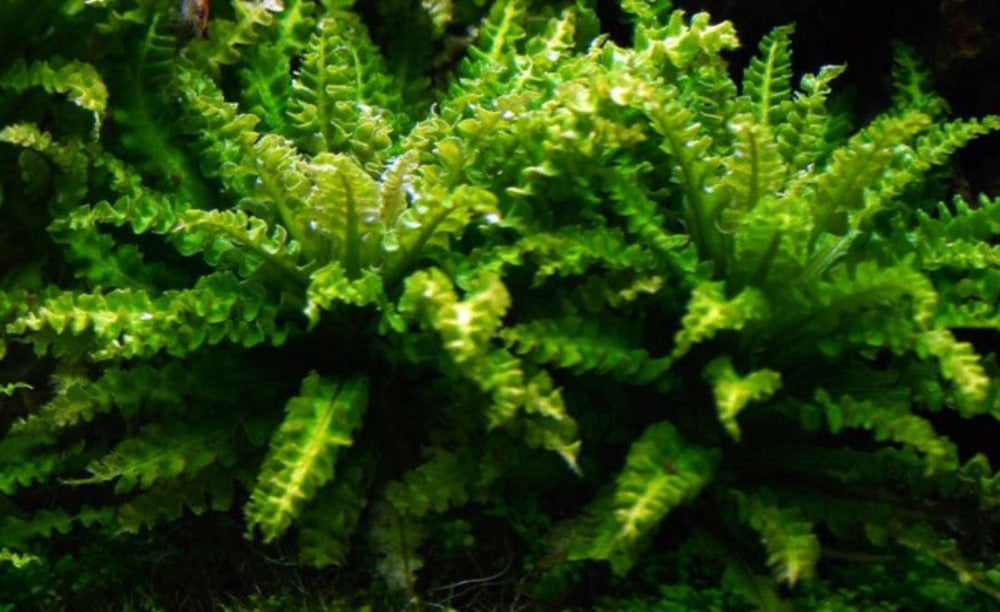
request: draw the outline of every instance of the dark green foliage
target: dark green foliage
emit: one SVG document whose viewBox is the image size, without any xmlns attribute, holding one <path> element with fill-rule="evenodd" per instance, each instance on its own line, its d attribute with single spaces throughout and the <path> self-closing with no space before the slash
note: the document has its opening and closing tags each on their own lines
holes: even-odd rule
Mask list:
<svg viewBox="0 0 1000 612">
<path fill-rule="evenodd" d="M 1000 598 L 997 532 L 1000 479 L 989 463 L 1000 405 L 996 350 L 1000 319 L 1000 199 L 937 201 L 943 168 L 956 148 L 1000 127 L 1000 117 L 953 120 L 911 51 L 899 48 L 892 108 L 851 135 L 826 102 L 841 66 L 793 79 L 790 25 L 773 29 L 737 82 L 724 56 L 740 44 L 732 24 L 670 11 L 669 2 L 621 2 L 636 30 L 631 48 L 600 37 L 592 2 L 380 1 L 216 0 L 206 37 L 194 36 L 166 0 L 97 0 L 6 4 L 0 11 L 0 119 L 0 254 L 9 265 L 0 277 L 0 594 L 10 603 L 52 609 L 123 607 L 134 597 L 168 608 L 257 593 L 247 606 L 282 608 L 289 575 L 338 605 L 500 607 L 527 602 L 536 607 L 630 609 L 984 609 Z M 221 577 L 251 570 L 254 584 L 200 582 L 208 562 Z M 33 44 L 10 43 L 15 17 Z M 981 440 L 961 433 L 966 422 L 982 428 Z"/>
</svg>

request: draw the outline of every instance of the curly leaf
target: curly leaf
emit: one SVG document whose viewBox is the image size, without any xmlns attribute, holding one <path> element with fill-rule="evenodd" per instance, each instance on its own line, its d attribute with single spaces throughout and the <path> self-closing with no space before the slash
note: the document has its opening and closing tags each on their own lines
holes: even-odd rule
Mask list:
<svg viewBox="0 0 1000 612">
<path fill-rule="evenodd" d="M 778 149 L 788 165 L 789 173 L 795 173 L 808 168 L 809 164 L 821 163 L 832 147 L 829 138 L 832 119 L 827 108 L 827 100 L 831 92 L 830 83 L 845 71 L 845 66 L 824 66 L 817 74 L 805 74 L 800 81 L 800 91 L 796 93 L 793 100 L 786 103 L 784 113 L 787 119 L 784 123 L 774 126 Z"/>
<path fill-rule="evenodd" d="M 413 592 L 416 581 L 416 573 L 423 567 L 424 563 L 417 550 L 427 535 L 426 530 L 419 521 L 407 515 L 398 513 L 388 501 L 382 501 L 373 508 L 370 537 L 378 558 L 376 565 L 378 571 L 391 589 L 409 593 Z"/>
<path fill-rule="evenodd" d="M 981 412 L 984 406 L 991 380 L 984 369 L 979 356 L 968 342 L 959 342 L 951 332 L 945 329 L 936 329 L 924 333 L 918 336 L 916 350 L 921 357 L 935 356 L 940 363 L 942 376 L 955 384 L 960 397 L 959 408 L 963 416 L 970 417 Z"/>
<path fill-rule="evenodd" d="M 302 219 L 303 224 L 309 228 L 309 242 L 321 245 L 326 254 L 320 261 L 339 261 L 350 279 L 358 278 L 362 269 L 374 264 L 378 255 L 381 206 L 378 183 L 363 170 L 356 160 L 346 155 L 324 153 L 314 157 L 309 166 L 315 186 L 306 200 L 309 220 Z"/>
<path fill-rule="evenodd" d="M 312 326 L 317 324 L 323 311 L 331 310 L 335 304 L 340 303 L 362 306 L 375 303 L 380 303 L 385 299 L 381 277 L 374 273 L 366 272 L 358 279 L 350 280 L 341 264 L 335 261 L 314 271 L 311 275 L 307 295 L 308 304 L 304 310 Z"/>
<path fill-rule="evenodd" d="M 813 531 L 813 525 L 804 519 L 799 509 L 795 507 L 780 507 L 774 504 L 767 492 L 756 492 L 751 495 L 738 494 L 741 512 L 747 521 L 760 535 L 768 556 L 767 563 L 774 571 L 778 579 L 793 586 L 801 579 L 808 580 L 813 576 L 820 554 L 820 543 Z"/>
<path fill-rule="evenodd" d="M 0 443 L 0 491 L 8 496 L 35 483 L 44 483 L 50 480 L 83 452 L 83 443 L 55 447 L 52 434 L 47 433 L 19 435 L 7 435 Z"/>
<path fill-rule="evenodd" d="M 741 377 L 735 370 L 728 355 L 709 362 L 704 371 L 706 378 L 713 384 L 713 393 L 720 421 L 731 436 L 738 441 L 741 434 L 736 417 L 748 404 L 771 397 L 781 385 L 781 377 L 779 373 L 768 369 L 757 370 Z"/>
<path fill-rule="evenodd" d="M 456 453 L 437 448 L 427 450 L 428 460 L 419 466 L 406 472 L 400 480 L 390 482 L 385 488 L 385 499 L 400 513 L 415 517 L 422 517 L 430 513 L 442 513 L 451 508 L 463 506 L 469 500 L 471 485 L 478 476 L 475 459 L 468 451 Z"/>
<path fill-rule="evenodd" d="M 532 361 L 552 364 L 569 369 L 578 375 L 593 371 L 617 379 L 641 384 L 650 382 L 663 373 L 669 365 L 668 359 L 653 359 L 645 350 L 629 347 L 630 343 L 599 329 L 598 322 L 571 317 L 557 320 L 541 320 L 506 328 L 498 334 L 517 354 L 529 356 Z"/>
<path fill-rule="evenodd" d="M 208 263 L 222 269 L 233 268 L 244 278 L 251 276 L 263 268 L 295 280 L 304 281 L 304 275 L 300 270 L 300 245 L 290 238 L 285 228 L 279 225 L 271 227 L 265 220 L 235 210 L 217 211 L 189 210 L 180 215 L 176 225 L 170 228 L 171 241 L 182 255 L 201 253 Z"/>
<path fill-rule="evenodd" d="M 897 41 L 893 43 L 893 60 L 892 79 L 894 88 L 893 105 L 893 110 L 897 112 L 904 112 L 908 110 L 919 110 L 935 117 L 941 116 L 949 110 L 947 102 L 933 91 L 932 77 L 929 70 L 922 63 L 916 54 L 914 49 Z"/>
<path fill-rule="evenodd" d="M 445 350 L 457 364 L 463 364 L 488 351 L 488 342 L 500 326 L 502 318 L 510 304 L 510 295 L 498 276 L 491 274 L 484 275 L 475 281 L 473 289 L 464 300 L 459 300 L 450 279 L 437 268 L 412 274 L 407 280 L 405 293 L 399 304 L 400 313 L 412 313 L 440 333 Z"/>
<path fill-rule="evenodd" d="M 31 87 L 42 87 L 46 92 L 66 94 L 72 103 L 92 113 L 94 120 L 94 135 L 99 134 L 102 118 L 107 107 L 108 93 L 107 88 L 96 68 L 92 64 L 76 61 L 37 61 L 29 64 L 22 59 L 17 59 L 12 67 L 0 76 L 0 89 L 9 89 L 19 93 Z"/>
<path fill-rule="evenodd" d="M 715 336 L 718 332 L 726 330 L 741 330 L 748 322 L 767 316 L 767 302 L 763 294 L 752 288 L 746 289 L 732 299 L 726 299 L 723 283 L 704 283 L 694 289 L 688 306 L 688 310 L 681 321 L 682 327 L 676 334 L 674 339 L 675 347 L 671 354 L 671 360 L 677 360 L 689 351 L 692 346 Z"/>
<path fill-rule="evenodd" d="M 624 469 L 617 477 L 613 488 L 608 494 L 595 500 L 587 517 L 575 527 L 571 527 L 567 553 L 570 560 L 589 559 L 609 560 L 616 574 L 625 574 L 636 561 L 639 547 L 672 509 L 695 498 L 712 479 L 718 459 L 717 452 L 687 443 L 669 421 L 662 421 L 648 427 L 630 449 Z"/>
<path fill-rule="evenodd" d="M 680 70 L 688 68 L 700 61 L 711 61 L 719 57 L 719 52 L 738 48 L 739 42 L 733 23 L 727 21 L 713 24 L 708 13 L 700 12 L 693 15 L 689 23 L 685 23 L 683 11 L 678 10 L 673 12 L 665 26 L 661 28 L 642 28 L 636 34 L 636 47 L 641 51 L 649 54 L 654 64 L 666 60 L 674 67 Z"/>
<path fill-rule="evenodd" d="M 367 403 L 367 380 L 358 378 L 341 382 L 326 379 L 312 372 L 303 381 L 300 393 L 286 404 L 286 417 L 271 439 L 270 447 L 245 511 L 250 532 L 259 525 L 265 542 L 270 542 L 282 534 L 299 514 L 303 503 L 311 499 L 319 488 L 333 478 L 335 462 L 341 449 L 353 443 L 353 434 L 360 426 Z"/>
<path fill-rule="evenodd" d="M 924 455 L 926 476 L 956 469 L 959 464 L 955 444 L 935 431 L 932 424 L 924 418 L 910 413 L 906 398 L 894 402 L 889 398 L 880 398 L 880 401 L 866 400 L 859 401 L 847 395 L 834 399 L 824 390 L 816 390 L 816 400 L 825 412 L 829 429 L 836 434 L 843 428 L 859 428 L 871 430 L 878 441 L 887 440 L 911 447 Z"/>
<path fill-rule="evenodd" d="M 227 443 L 228 427 L 203 425 L 194 428 L 174 421 L 167 425 L 153 424 L 143 427 L 136 435 L 121 442 L 106 456 L 90 463 L 87 468 L 93 475 L 88 478 L 68 480 L 71 484 L 91 484 L 116 480 L 115 492 L 127 492 L 137 487 L 147 489 L 156 483 L 170 480 L 184 473 L 196 472 L 216 462 L 231 463 L 231 452 Z"/>
<path fill-rule="evenodd" d="M 220 66 L 237 63 L 244 55 L 243 48 L 259 44 L 275 21 L 274 12 L 280 11 L 279 4 L 270 2 L 259 2 L 255 0 L 232 0 L 232 6 L 236 19 L 213 19 L 209 28 L 207 37 L 194 41 L 184 49 L 184 55 L 195 64 L 208 66 L 214 71 L 218 71 Z"/>
<path fill-rule="evenodd" d="M 792 75 L 790 43 L 790 37 L 794 30 L 794 26 L 782 26 L 774 29 L 763 38 L 759 44 L 759 54 L 753 58 L 744 73 L 742 81 L 742 93 L 750 98 L 753 109 L 753 114 L 757 124 L 761 126 L 775 126 L 781 124 L 783 120 L 781 113 L 787 101 L 791 99 L 791 81 Z"/>
<path fill-rule="evenodd" d="M 6 547 L 0 548 L 0 565 L 5 564 L 9 564 L 16 569 L 21 569 L 33 563 L 42 563 L 42 559 L 35 555 L 24 553 L 13 552 Z"/>
<path fill-rule="evenodd" d="M 786 172 L 769 127 L 759 123 L 748 115 L 739 115 L 732 119 L 729 126 L 735 139 L 733 154 L 724 163 L 727 174 L 723 181 L 731 193 L 732 198 L 725 211 L 721 213 L 720 223 L 726 228 L 738 223 L 732 214 L 754 209 L 761 199 L 777 192 Z"/>
<path fill-rule="evenodd" d="M 259 287 L 242 284 L 229 273 L 203 276 L 192 289 L 165 292 L 156 298 L 144 291 L 122 289 L 103 294 L 94 294 L 52 291 L 30 312 L 7 325 L 8 333 L 27 336 L 40 355 L 51 348 L 56 355 L 69 355 L 88 349 L 95 358 L 107 360 L 152 355 L 162 350 L 176 356 L 184 355 L 206 344 L 213 345 L 225 340 L 250 346 L 269 340 L 277 344 L 282 343 L 287 332 L 276 321 L 278 307 L 269 301 Z M 88 337 L 91 341 L 84 350 L 80 342 Z"/>
<path fill-rule="evenodd" d="M 310 153 L 333 152 L 349 153 L 363 165 L 379 166 L 391 143 L 390 134 L 402 104 L 398 91 L 389 77 L 377 47 L 370 40 L 364 24 L 353 13 L 342 12 L 320 20 L 306 49 L 301 67 L 291 85 L 292 91 L 289 103 L 290 134 Z"/>
</svg>

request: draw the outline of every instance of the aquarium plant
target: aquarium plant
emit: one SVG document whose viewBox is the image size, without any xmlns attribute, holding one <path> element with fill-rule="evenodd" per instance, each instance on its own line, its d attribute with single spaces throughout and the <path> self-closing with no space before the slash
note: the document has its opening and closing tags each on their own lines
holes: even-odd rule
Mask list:
<svg viewBox="0 0 1000 612">
<path fill-rule="evenodd" d="M 668 1 L 621 0 L 629 36 L 608 37 L 591 1 L 215 0 L 210 8 L 163 0 L 37 0 L 0 6 L 0 255 L 0 392 L 0 593 L 7 602 L 31 608 L 213 605 L 197 597 L 278 597 L 289 580 L 344 605 L 644 609 L 856 609 L 984 608 L 1000 600 L 997 534 L 1000 480 L 990 463 L 1000 411 L 996 350 L 1000 318 L 1000 199 L 953 197 L 947 164 L 953 151 L 1000 126 L 1000 118 L 953 119 L 912 50 L 897 48 L 891 107 L 857 126 L 830 102 L 842 65 L 793 76 L 790 24 L 772 29 L 745 70 L 733 70 L 726 55 L 740 44 L 733 24 L 673 10 Z"/>
</svg>

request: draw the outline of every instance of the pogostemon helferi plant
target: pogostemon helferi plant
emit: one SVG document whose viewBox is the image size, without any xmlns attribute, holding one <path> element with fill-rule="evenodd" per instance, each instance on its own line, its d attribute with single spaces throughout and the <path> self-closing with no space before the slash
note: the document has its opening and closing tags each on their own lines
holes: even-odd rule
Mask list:
<svg viewBox="0 0 1000 612">
<path fill-rule="evenodd" d="M 574 597 L 588 562 L 608 562 L 620 581 L 635 580 L 639 563 L 663 584 L 681 579 L 661 565 L 677 551 L 692 551 L 729 595 L 771 610 L 785 598 L 843 604 L 861 591 L 836 568 L 817 573 L 817 563 L 847 549 L 909 551 L 904 558 L 934 560 L 919 576 L 958 572 L 949 602 L 998 599 L 994 546 L 976 547 L 970 539 L 994 520 L 999 482 L 984 455 L 937 430 L 943 414 L 997 418 L 995 355 L 978 352 L 958 330 L 998 330 L 1000 200 L 937 200 L 937 171 L 961 145 L 1000 126 L 998 117 L 952 120 L 910 51 L 898 50 L 893 106 L 852 134 L 826 104 L 842 67 L 828 66 L 793 83 L 789 25 L 773 29 L 739 79 L 731 78 L 724 53 L 739 46 L 733 24 L 670 11 L 667 2 L 621 2 L 636 27 L 630 47 L 608 40 L 588 2 L 375 2 L 380 47 L 350 1 L 218 2 L 201 38 L 179 24 L 172 1 L 39 2 L 59 17 L 28 57 L 6 60 L 0 73 L 3 217 L 25 240 L 4 237 L 3 254 L 17 265 L 2 277 L 6 433 L 0 444 L 4 581 L 59 592 L 69 563 L 61 532 L 93 548 L 192 514 L 207 522 L 238 509 L 246 537 L 268 544 L 294 539 L 301 564 L 349 566 L 415 603 L 474 566 L 455 567 L 453 558 L 494 559 L 506 544 L 489 534 L 503 521 L 533 597 Z M 442 54 L 457 22 L 477 25 L 452 75 Z M 648 596 L 697 606 L 693 583 Z"/>
</svg>

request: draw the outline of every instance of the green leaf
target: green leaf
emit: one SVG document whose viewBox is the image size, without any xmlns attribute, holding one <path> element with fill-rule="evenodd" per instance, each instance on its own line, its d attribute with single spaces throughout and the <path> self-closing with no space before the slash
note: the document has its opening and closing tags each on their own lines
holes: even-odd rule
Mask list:
<svg viewBox="0 0 1000 612">
<path fill-rule="evenodd" d="M 687 443 L 670 421 L 662 421 L 648 427 L 630 448 L 624 469 L 616 478 L 613 489 L 593 502 L 588 514 L 577 520 L 578 526 L 572 529 L 567 553 L 570 560 L 598 559 L 609 560 L 616 574 L 621 575 L 627 572 L 637 560 L 639 549 L 672 509 L 696 498 L 713 477 L 718 459 L 718 452 Z"/>
<path fill-rule="evenodd" d="M 471 486 L 478 476 L 475 459 L 469 451 L 456 454 L 440 448 L 432 448 L 425 452 L 428 458 L 424 463 L 406 472 L 401 479 L 389 483 L 385 489 L 385 499 L 400 513 L 415 517 L 422 517 L 431 513 L 444 513 L 450 508 L 460 507 L 467 503 L 472 493 Z"/>
<path fill-rule="evenodd" d="M 864 206 L 864 191 L 884 177 L 891 167 L 897 156 L 902 154 L 915 137 L 929 127 L 932 121 L 930 117 L 920 112 L 908 112 L 901 115 L 882 115 L 855 135 L 843 146 L 834 151 L 827 167 L 815 173 L 804 173 L 787 187 L 793 193 L 805 192 L 814 194 L 815 231 L 830 231 L 837 234 L 835 226 L 838 215 Z M 803 187 L 807 180 L 811 187 Z"/>
<path fill-rule="evenodd" d="M 136 488 L 147 489 L 156 483 L 170 480 L 184 473 L 196 472 L 216 462 L 231 463 L 231 457 L 227 442 L 228 431 L 226 427 L 203 425 L 194 428 L 176 420 L 164 425 L 154 423 L 144 427 L 134 436 L 122 441 L 107 455 L 89 464 L 87 468 L 91 473 L 91 477 L 66 481 L 77 485 L 99 483 L 116 480 L 115 492 L 126 492 Z"/>
<path fill-rule="evenodd" d="M 954 384 L 959 394 L 959 409 L 962 415 L 968 418 L 980 413 L 985 407 L 985 402 L 990 382 L 979 356 L 970 343 L 958 341 L 951 332 L 945 329 L 935 329 L 923 333 L 917 338 L 916 352 L 922 357 L 935 356 L 940 364 L 943 377 Z"/>
<path fill-rule="evenodd" d="M 820 543 L 813 531 L 813 525 L 804 519 L 799 509 L 795 507 L 780 507 L 773 504 L 773 495 L 766 491 L 758 491 L 751 495 L 738 494 L 738 499 L 743 519 L 760 534 L 762 542 L 767 552 L 767 563 L 775 573 L 777 579 L 793 586 L 801 579 L 808 580 L 814 575 L 816 566 L 820 556 Z"/>
<path fill-rule="evenodd" d="M 416 272 L 408 278 L 398 309 L 405 318 L 416 320 L 423 328 L 437 331 L 448 360 L 457 366 L 462 375 L 475 382 L 479 388 L 492 396 L 493 402 L 486 410 L 486 420 L 490 429 L 504 425 L 521 430 L 530 445 L 543 447 L 558 452 L 574 471 L 578 470 L 576 460 L 580 443 L 575 422 L 568 414 L 561 395 L 545 372 L 527 373 L 519 360 L 506 351 L 496 348 L 491 342 L 510 303 L 509 293 L 495 273 L 486 272 L 469 280 L 467 299 L 459 300 L 450 279 L 437 268 Z M 529 418 L 516 419 L 521 411 Z"/>
<path fill-rule="evenodd" d="M 235 14 L 233 20 L 214 18 L 208 31 L 208 36 L 194 41 L 184 48 L 184 57 L 196 65 L 207 66 L 216 73 L 222 65 L 236 64 L 244 55 L 243 48 L 259 44 L 266 36 L 266 32 L 273 26 L 275 19 L 274 13 L 276 5 L 272 3 L 249 0 L 232 0 L 232 7 Z"/>
<path fill-rule="evenodd" d="M 510 304 L 509 293 L 499 277 L 493 274 L 484 275 L 474 281 L 472 289 L 464 300 L 459 300 L 450 279 L 437 268 L 415 273 L 407 278 L 405 294 L 399 303 L 399 312 L 406 314 L 412 314 L 439 333 L 446 353 L 458 364 L 464 364 L 490 350 L 488 343 L 500 326 L 502 318 Z"/>
<path fill-rule="evenodd" d="M 76 61 L 54 60 L 50 62 L 44 61 L 35 61 L 30 64 L 19 58 L 14 61 L 14 65 L 0 76 L 0 88 L 21 92 L 33 87 L 42 87 L 46 92 L 66 94 L 70 102 L 92 113 L 94 121 L 93 133 L 96 138 L 100 131 L 101 122 L 107 106 L 108 94 L 107 88 L 96 68 L 92 64 Z"/>
<path fill-rule="evenodd" d="M 767 301 L 763 294 L 752 288 L 746 289 L 732 299 L 727 299 L 723 283 L 705 282 L 694 289 L 686 313 L 681 320 L 682 328 L 675 334 L 674 341 L 675 346 L 670 356 L 673 361 L 683 356 L 696 344 L 712 338 L 721 331 L 730 330 L 741 330 L 750 322 L 767 316 Z"/>
<path fill-rule="evenodd" d="M 291 85 L 292 93 L 289 102 L 289 133 L 309 153 L 334 152 L 349 153 L 364 166 L 378 167 L 392 143 L 390 135 L 394 125 L 398 125 L 402 102 L 394 83 L 390 78 L 378 49 L 369 38 L 365 25 L 353 13 L 340 12 L 319 21 L 306 49 L 301 67 Z"/>
<path fill-rule="evenodd" d="M 367 403 L 367 380 L 359 378 L 340 381 L 326 379 L 312 372 L 303 381 L 300 393 L 286 404 L 286 417 L 272 437 L 268 452 L 245 510 L 249 532 L 259 525 L 265 542 L 270 542 L 282 534 L 300 513 L 303 503 L 313 498 L 318 489 L 334 477 L 334 467 L 341 449 L 352 445 L 354 432 L 359 428 Z"/>
<path fill-rule="evenodd" d="M 767 127 L 780 125 L 784 118 L 782 112 L 791 98 L 791 82 L 792 74 L 790 40 L 795 26 L 787 25 L 775 28 L 764 37 L 759 44 L 759 54 L 753 58 L 742 76 L 742 94 L 749 97 L 753 110 L 753 115 L 757 125 Z"/>
<path fill-rule="evenodd" d="M 308 304 L 304 310 L 312 326 L 320 321 L 321 312 L 333 309 L 335 304 L 351 304 L 357 306 L 382 303 L 385 299 L 381 277 L 371 272 L 365 272 L 357 280 L 350 280 L 341 264 L 335 261 L 314 271 L 311 275 L 307 295 Z"/>
<path fill-rule="evenodd" d="M 54 444 L 55 438 L 48 432 L 39 434 L 19 435 L 9 435 L 0 442 L 0 491 L 9 496 L 14 495 L 18 490 L 27 489 L 36 483 L 47 483 L 68 465 L 72 464 L 83 451 L 83 443 L 58 446 Z"/>
<path fill-rule="evenodd" d="M 324 153 L 314 157 L 309 167 L 314 183 L 314 188 L 306 200 L 308 208 L 302 211 L 301 224 L 308 228 L 308 242 L 325 252 L 320 261 L 339 261 L 343 266 L 348 277 L 355 280 L 360 274 L 362 269 L 377 263 L 379 255 L 381 208 L 378 183 L 364 171 L 352 157 Z"/>
<path fill-rule="evenodd" d="M 713 393 L 719 418 L 727 432 L 736 440 L 740 440 L 741 433 L 735 417 L 751 402 L 760 401 L 770 397 L 781 387 L 781 375 L 777 372 L 766 369 L 756 370 L 742 377 L 736 372 L 728 355 L 714 360 L 705 366 L 704 374 L 713 386 Z"/>
<path fill-rule="evenodd" d="M 0 564 L 9 564 L 16 569 L 21 569 L 33 563 L 42 563 L 42 559 L 36 555 L 13 552 L 6 547 L 0 548 Z"/>
<path fill-rule="evenodd" d="M 832 119 L 827 108 L 827 100 L 831 92 L 830 83 L 845 71 L 845 66 L 824 66 L 815 74 L 805 74 L 800 81 L 800 89 L 784 110 L 786 122 L 774 126 L 778 148 L 788 165 L 790 175 L 808 168 L 809 164 L 823 163 L 833 146 L 829 139 Z"/>
<path fill-rule="evenodd" d="M 711 61 L 719 57 L 721 51 L 736 49 L 740 44 L 733 24 L 727 21 L 713 24 L 710 15 L 705 12 L 695 13 L 686 25 L 683 12 L 679 10 L 672 13 L 666 25 L 661 28 L 639 29 L 636 34 L 636 48 L 650 55 L 651 61 L 655 64 L 665 60 L 678 70 L 684 70 L 699 62 Z"/>
<path fill-rule="evenodd" d="M 876 400 L 858 400 L 848 395 L 833 399 L 825 390 L 817 389 L 815 399 L 825 412 L 830 430 L 837 434 L 841 427 L 871 430 L 878 441 L 888 441 L 912 447 L 924 456 L 925 476 L 957 469 L 958 459 L 955 444 L 947 438 L 938 434 L 927 419 L 909 412 L 908 398 L 894 401 L 885 396 Z"/>
<path fill-rule="evenodd" d="M 763 198 L 770 197 L 777 193 L 786 173 L 785 167 L 769 127 L 748 115 L 738 115 L 731 120 L 729 127 L 735 140 L 732 156 L 726 159 L 724 164 L 727 174 L 723 181 L 732 195 L 730 202 L 720 214 L 720 222 L 725 228 L 738 224 L 739 213 L 754 209 Z"/>
<path fill-rule="evenodd" d="M 206 344 L 213 345 L 226 341 L 252 346 L 268 340 L 281 345 L 288 331 L 276 322 L 278 307 L 269 301 L 259 286 L 243 284 L 230 274 L 221 273 L 202 277 L 192 289 L 168 291 L 155 297 L 144 291 L 121 289 L 102 294 L 51 291 L 40 300 L 38 306 L 7 326 L 8 333 L 26 336 L 35 346 L 38 353 L 43 354 L 50 349 L 57 355 L 72 355 L 86 349 L 97 359 L 108 360 L 141 356 L 148 357 L 163 350 L 174 356 L 185 355 Z M 86 348 L 81 343 L 89 338 Z"/>
<path fill-rule="evenodd" d="M 923 65 L 913 48 L 896 41 L 893 44 L 893 62 L 892 79 L 894 88 L 893 105 L 893 110 L 900 113 L 909 110 L 919 110 L 933 117 L 939 117 L 945 114 L 950 110 L 946 101 L 933 91 L 932 77 L 929 70 Z"/>
<path fill-rule="evenodd" d="M 654 359 L 644 350 L 632 347 L 628 341 L 616 334 L 601 331 L 599 321 L 571 317 L 555 320 L 538 320 L 500 330 L 499 336 L 518 354 L 529 357 L 533 361 L 569 369 L 577 375 L 594 372 L 638 384 L 649 383 L 664 373 L 670 364 L 668 359 Z"/>
<path fill-rule="evenodd" d="M 11 383 L 0 384 L 0 395 L 12 396 L 20 389 L 24 389 L 31 390 L 33 387 L 29 384 L 22 382 L 15 382 Z"/>
<path fill-rule="evenodd" d="M 423 567 L 424 563 L 417 550 L 428 534 L 419 521 L 405 514 L 398 513 L 388 501 L 382 501 L 373 507 L 372 514 L 371 541 L 378 555 L 376 566 L 379 573 L 392 590 L 413 593 L 416 582 L 416 573 Z"/>
<path fill-rule="evenodd" d="M 300 269 L 301 246 L 289 237 L 283 225 L 272 226 L 262 219 L 235 210 L 217 211 L 188 210 L 179 216 L 176 224 L 169 229 L 171 241 L 182 255 L 201 254 L 209 264 L 222 269 L 234 268 L 243 278 L 251 277 L 260 270 L 304 282 L 304 275 Z"/>
</svg>

